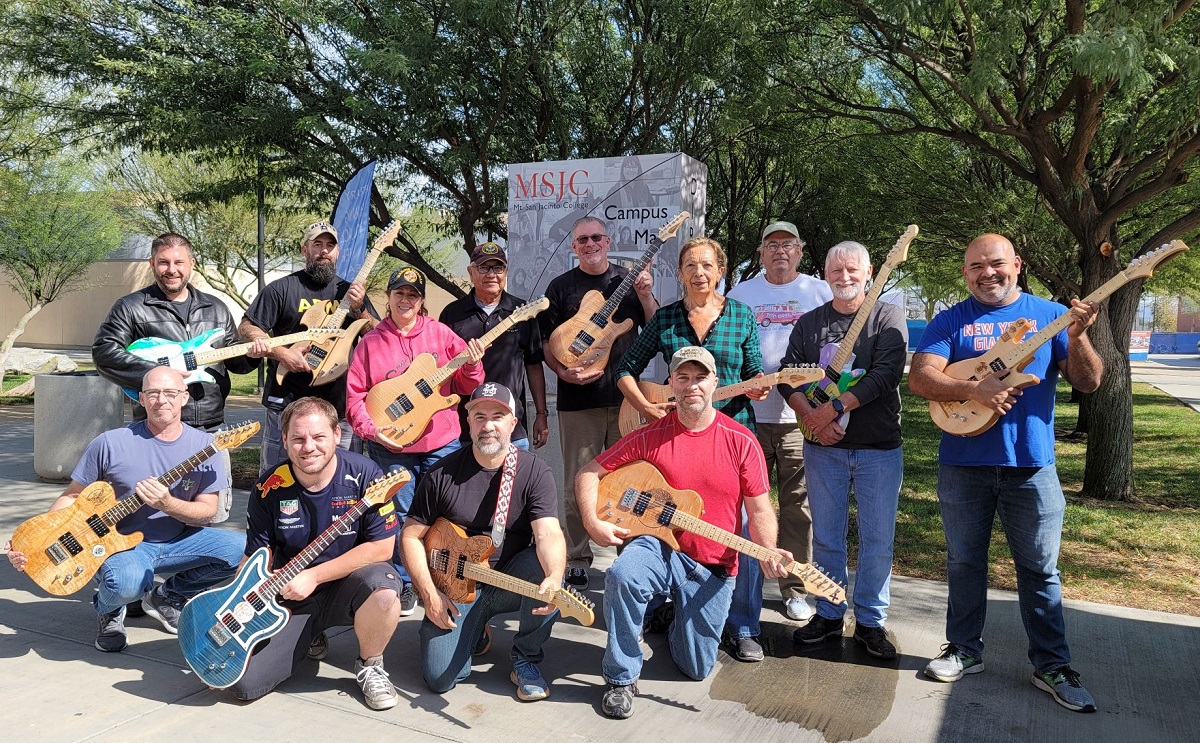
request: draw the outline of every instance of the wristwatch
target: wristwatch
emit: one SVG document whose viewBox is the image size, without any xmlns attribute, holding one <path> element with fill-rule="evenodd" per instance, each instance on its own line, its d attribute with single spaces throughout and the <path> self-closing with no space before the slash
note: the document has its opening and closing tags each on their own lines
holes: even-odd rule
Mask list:
<svg viewBox="0 0 1200 743">
<path fill-rule="evenodd" d="M 840 398 L 835 398 L 831 400 L 831 405 L 835 411 L 840 417 L 845 411 L 845 407 Z"/>
</svg>

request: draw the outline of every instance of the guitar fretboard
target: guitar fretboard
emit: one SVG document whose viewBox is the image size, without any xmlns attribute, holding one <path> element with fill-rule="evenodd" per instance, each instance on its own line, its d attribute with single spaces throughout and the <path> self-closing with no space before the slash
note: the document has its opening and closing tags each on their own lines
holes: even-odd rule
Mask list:
<svg viewBox="0 0 1200 743">
<path fill-rule="evenodd" d="M 632 287 L 638 276 L 645 268 L 664 243 L 656 234 L 649 237 L 650 246 L 633 265 L 614 293 L 607 299 L 602 307 L 591 319 L 593 323 L 600 327 L 604 327 Z"/>
<path fill-rule="evenodd" d="M 362 516 L 371 505 L 371 501 L 364 497 L 351 508 L 340 516 L 311 543 L 281 568 L 261 583 L 257 592 L 261 598 L 267 599 L 272 598 L 325 550 L 334 541 L 348 531 L 352 522 Z"/>
<path fill-rule="evenodd" d="M 1012 368 L 1022 363 L 1028 358 L 1033 356 L 1036 351 L 1074 321 L 1073 316 L 1068 311 L 1013 348 L 1006 354 L 1002 358 L 1005 368 Z M 1091 303 L 1101 302 L 1130 280 L 1123 272 L 1116 275 L 1100 287 L 1087 296 L 1083 301 Z"/>
<path fill-rule="evenodd" d="M 246 354 L 252 346 L 252 342 L 247 342 L 201 352 L 195 355 L 197 366 L 204 366 L 214 363 Z M 267 338 L 268 345 L 272 348 L 282 345 L 289 345 L 296 342 L 309 340 L 313 337 L 311 331 L 302 331 L 296 333 Z"/>
<path fill-rule="evenodd" d="M 156 479 L 163 486 L 168 487 L 179 480 L 187 473 L 194 469 L 217 452 L 216 444 L 210 444 L 161 476 Z M 127 516 L 133 513 L 144 504 L 136 493 L 121 499 L 115 505 L 103 513 L 101 517 L 108 525 L 113 526 Z"/>
<path fill-rule="evenodd" d="M 882 293 L 885 284 L 893 269 L 891 262 L 885 262 L 873 280 L 872 286 L 857 311 L 853 320 L 836 353 L 825 372 L 831 380 L 838 381 L 852 354 L 854 345 L 857 339 L 865 325 L 873 307 Z M 836 397 L 841 393 L 836 386 L 832 386 L 827 392 Z"/>
</svg>

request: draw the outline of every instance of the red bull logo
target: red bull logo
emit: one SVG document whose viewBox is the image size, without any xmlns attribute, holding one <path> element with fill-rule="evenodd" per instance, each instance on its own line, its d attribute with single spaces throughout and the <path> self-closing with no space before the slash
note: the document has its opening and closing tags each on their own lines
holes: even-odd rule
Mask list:
<svg viewBox="0 0 1200 743">
<path fill-rule="evenodd" d="M 257 486 L 260 492 L 260 497 L 265 498 L 273 489 L 290 487 L 295 482 L 291 472 L 289 465 L 285 463 L 276 468 L 268 477 Z"/>
</svg>

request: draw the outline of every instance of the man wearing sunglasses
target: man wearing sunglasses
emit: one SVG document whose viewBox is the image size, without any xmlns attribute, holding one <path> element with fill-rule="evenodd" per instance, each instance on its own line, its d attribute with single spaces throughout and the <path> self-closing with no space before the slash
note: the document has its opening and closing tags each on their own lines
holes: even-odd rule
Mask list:
<svg viewBox="0 0 1200 743">
<path fill-rule="evenodd" d="M 501 384 L 512 392 L 516 402 L 516 428 L 512 435 L 512 443 L 520 449 L 540 448 L 548 441 L 548 420 L 541 334 L 536 322 L 519 322 L 505 332 L 488 347 L 482 361 L 487 381 Z M 527 301 L 507 292 L 508 270 L 506 251 L 494 242 L 486 242 L 475 247 L 467 269 L 473 287 L 470 294 L 447 305 L 438 319 L 464 340 L 479 338 L 507 318 Z M 470 436 L 465 405 L 460 405 L 458 409 L 464 446 L 469 445 Z M 536 413 L 531 423 L 527 417 L 526 398 L 527 387 L 532 396 Z"/>
<path fill-rule="evenodd" d="M 545 354 L 545 363 L 559 378 L 557 399 L 565 488 L 562 512 L 568 550 L 567 584 L 586 589 L 588 582 L 587 570 L 593 559 L 589 539 L 578 510 L 573 484 L 578 470 L 620 439 L 618 415 L 623 396 L 616 385 L 616 366 L 636 337 L 636 333 L 627 333 L 614 341 L 607 367 L 565 367 L 551 354 Z M 605 223 L 594 217 L 585 217 L 576 221 L 571 230 L 571 245 L 580 265 L 552 280 L 545 291 L 551 307 L 538 316 L 544 343 L 558 326 L 570 319 L 578 312 L 585 293 L 597 289 L 606 299 L 613 294 L 628 274 L 628 269 L 609 262 L 610 239 Z M 626 295 L 614 313 L 613 322 L 631 319 L 640 330 L 659 307 L 653 293 L 653 278 L 647 269 L 634 282 L 634 292 Z"/>
</svg>

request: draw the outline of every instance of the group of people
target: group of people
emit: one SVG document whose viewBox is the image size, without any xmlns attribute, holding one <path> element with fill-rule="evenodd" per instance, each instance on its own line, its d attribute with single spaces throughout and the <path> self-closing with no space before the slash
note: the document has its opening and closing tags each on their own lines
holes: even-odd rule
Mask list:
<svg viewBox="0 0 1200 743">
<path fill-rule="evenodd" d="M 607 224 L 585 216 L 570 231 L 577 266 L 550 281 L 539 321 L 518 323 L 485 348 L 478 340 L 525 302 L 505 291 L 508 265 L 504 248 L 485 242 L 470 255 L 471 292 L 431 320 L 426 307 L 426 277 L 414 267 L 400 268 L 388 279 L 386 315 L 380 320 L 363 287 L 336 278 L 337 231 L 323 221 L 307 228 L 301 245 L 306 267 L 269 284 L 252 303 L 236 332 L 225 305 L 191 286 L 192 248 L 184 237 L 167 233 L 151 244 L 153 284 L 118 301 L 98 331 L 92 355 L 105 378 L 140 391 L 135 423 L 93 440 L 52 509 L 68 507 L 88 483 L 102 479 L 146 504 L 119 525 L 122 532 L 143 531 L 144 542 L 105 561 L 97 577 L 98 650 L 123 650 L 128 608 L 141 608 L 173 633 L 186 600 L 227 579 L 258 547 L 271 547 L 274 570 L 286 563 L 359 499 L 383 472 L 405 468 L 413 477 L 390 501 L 367 511 L 351 536 L 340 539 L 279 592 L 292 616 L 284 630 L 257 652 L 232 691 L 241 700 L 260 697 L 328 649 L 327 628 L 352 625 L 359 646 L 355 672 L 368 707 L 387 710 L 398 702 L 382 658 L 400 617 L 425 607 L 419 633 L 422 676 L 438 694 L 469 677 L 473 659 L 491 650 L 491 618 L 518 611 L 518 629 L 509 652 L 517 697 L 530 702 L 551 694 L 540 664 L 557 615 L 548 597 L 564 584 L 586 591 L 594 578 L 592 543 L 621 548 L 603 577 L 605 715 L 619 719 L 631 716 L 643 661 L 642 631 L 665 630 L 674 664 L 691 679 L 710 675 L 721 647 L 742 662 L 760 661 L 764 578 L 777 579 L 798 646 L 811 646 L 843 636 L 847 606 L 810 598 L 787 564 L 814 561 L 838 582 L 848 582 L 848 518 L 856 513 L 859 551 L 851 596 L 855 639 L 872 656 L 891 660 L 897 653 L 886 629 L 897 506 L 903 473 L 899 388 L 909 343 L 903 311 L 889 303 L 873 303 L 852 348 L 851 364 L 830 374 L 854 376 L 853 386 L 817 404 L 806 389 L 780 384 L 721 400 L 717 389 L 800 364 L 827 364 L 866 301 L 873 267 L 864 245 L 840 242 L 825 254 L 824 282 L 798 271 L 805 244 L 794 224 L 780 220 L 765 227 L 759 247 L 762 273 L 720 294 L 728 259 L 717 241 L 701 237 L 684 242 L 677 258 L 683 298 L 659 308 L 650 272 L 639 274 L 613 317 L 639 328 L 616 339 L 607 365 L 566 366 L 542 345 L 594 289 L 610 297 L 629 272 L 610 260 Z M 1069 709 L 1092 712 L 1096 706 L 1070 665 L 1056 564 L 1064 501 L 1053 463 L 1054 389 L 1059 373 L 1083 392 L 1097 388 L 1103 368 L 1086 335 L 1098 308 L 1075 301 L 1070 326 L 1040 350 L 1029 368 L 1042 382 L 1020 391 L 993 377 L 963 382 L 944 373 L 950 363 L 981 354 L 1018 317 L 1044 327 L 1063 307 L 1020 291 L 1020 258 L 1007 238 L 986 233 L 967 246 L 962 269 L 971 297 L 939 314 L 924 332 L 909 375 L 910 389 L 932 401 L 975 400 L 1002 415 L 998 424 L 975 439 L 942 437 L 938 491 L 948 550 L 947 644 L 924 673 L 946 683 L 982 670 L 988 551 L 993 518 L 998 512 L 1013 552 L 1035 686 Z M 595 507 L 604 478 L 639 460 L 651 463 L 671 487 L 702 494 L 704 521 L 757 542 L 775 555 L 760 562 L 700 536 L 678 533 L 678 549 L 600 518 Z M 246 535 L 210 526 L 228 513 L 229 462 L 215 457 L 169 488 L 154 479 L 212 440 L 211 430 L 222 424 L 230 373 L 246 371 L 268 359 L 260 476 L 248 508 Z M 380 434 L 365 401 L 373 386 L 404 373 L 420 354 L 462 362 L 441 388 L 464 398 L 459 406 L 437 412 L 417 440 L 399 450 Z M 538 586 L 541 601 L 482 584 L 473 603 L 456 603 L 438 589 L 423 541 L 439 518 L 493 540 L 495 569 Z M 344 380 L 314 386 L 303 350 L 271 345 L 268 339 L 301 330 L 301 316 L 314 305 L 333 312 L 342 301 L 371 328 L 358 342 Z M 216 383 L 185 383 L 183 375 L 125 352 L 131 341 L 148 335 L 183 341 L 215 326 L 252 343 L 248 355 L 213 368 Z M 547 464 L 532 452 L 549 441 L 544 364 L 558 379 L 557 410 L 565 480 L 560 489 Z M 636 380 L 659 354 L 667 364 L 673 403 L 654 403 L 641 394 Z M 626 400 L 650 423 L 622 438 L 618 408 Z M 26 559 L 9 545 L 8 560 L 20 570 Z M 770 500 L 772 472 L 778 488 L 778 516 Z"/>
</svg>

